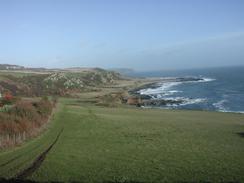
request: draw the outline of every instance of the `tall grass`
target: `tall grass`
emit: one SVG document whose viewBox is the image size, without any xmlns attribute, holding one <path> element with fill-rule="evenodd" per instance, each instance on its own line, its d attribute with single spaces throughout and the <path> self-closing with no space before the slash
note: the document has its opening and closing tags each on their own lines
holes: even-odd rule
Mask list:
<svg viewBox="0 0 244 183">
<path fill-rule="evenodd" d="M 23 101 L 19 101 L 10 108 L 4 112 L 0 112 L 0 148 L 4 148 L 20 144 L 28 138 L 36 136 L 40 131 L 43 125 L 47 122 L 50 115 L 52 111 L 53 104 L 48 99 L 44 98 L 37 102 Z"/>
</svg>

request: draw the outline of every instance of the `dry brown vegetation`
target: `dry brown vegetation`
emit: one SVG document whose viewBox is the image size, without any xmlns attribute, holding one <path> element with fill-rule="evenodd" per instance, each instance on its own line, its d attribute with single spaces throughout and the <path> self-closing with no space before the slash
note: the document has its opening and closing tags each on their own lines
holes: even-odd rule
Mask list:
<svg viewBox="0 0 244 183">
<path fill-rule="evenodd" d="M 114 84 L 116 81 L 121 79 L 120 74 L 114 72 L 96 68 L 78 72 L 68 72 L 62 71 L 52 72 L 44 74 L 43 73 L 27 74 L 18 75 L 15 73 L 7 73 L 0 70 L 0 92 L 6 92 L 6 91 L 10 92 L 15 96 L 24 96 L 33 97 L 47 95 L 69 96 L 74 93 L 78 93 L 86 91 L 91 91 L 95 87 L 100 86 L 104 86 Z"/>
<path fill-rule="evenodd" d="M 49 117 L 52 111 L 53 103 L 46 98 L 42 98 L 40 101 L 36 102 L 27 101 L 21 100 L 19 101 L 6 111 L 4 112 L 0 112 L 0 148 L 4 148 L 12 146 L 19 144 L 24 141 L 28 138 L 36 136 L 40 131 L 42 129 L 43 125 L 47 123 Z"/>
</svg>

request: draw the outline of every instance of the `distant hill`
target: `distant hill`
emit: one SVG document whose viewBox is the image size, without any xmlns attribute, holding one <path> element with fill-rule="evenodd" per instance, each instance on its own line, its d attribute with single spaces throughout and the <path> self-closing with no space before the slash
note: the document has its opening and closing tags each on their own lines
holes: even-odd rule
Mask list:
<svg viewBox="0 0 244 183">
<path fill-rule="evenodd" d="M 25 69 L 25 67 L 17 65 L 4 64 L 0 64 L 0 70 L 21 70 Z"/>
<path fill-rule="evenodd" d="M 135 72 L 136 71 L 130 68 L 113 68 L 108 70 L 114 71 L 120 73 L 120 74 L 125 76 L 129 76 Z"/>
<path fill-rule="evenodd" d="M 11 65 L 5 65 L 2 70 L 12 70 L 12 72 L 0 72 L 0 92 L 6 91 L 10 91 L 13 95 L 26 96 L 58 95 L 63 96 L 69 95 L 76 92 L 94 90 L 98 86 L 104 86 L 114 84 L 118 80 L 122 79 L 121 75 L 117 72 L 105 70 L 100 68 L 78 68 L 58 69 L 54 69 L 30 68 L 19 67 Z M 23 72 L 23 75 L 19 74 Z M 42 72 L 47 71 L 49 72 Z"/>
</svg>

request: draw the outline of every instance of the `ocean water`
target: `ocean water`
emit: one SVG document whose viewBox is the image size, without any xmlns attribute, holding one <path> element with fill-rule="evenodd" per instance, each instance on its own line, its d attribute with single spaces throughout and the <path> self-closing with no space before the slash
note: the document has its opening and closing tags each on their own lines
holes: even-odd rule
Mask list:
<svg viewBox="0 0 244 183">
<path fill-rule="evenodd" d="M 173 105 L 159 106 L 165 108 L 188 109 L 205 110 L 227 112 L 231 112 L 244 113 L 244 67 L 224 67 L 222 68 L 200 69 L 191 70 L 175 71 L 170 71 L 135 73 L 134 76 L 147 77 L 195 77 L 204 79 L 199 81 L 175 82 L 159 83 L 158 87 L 154 88 L 148 88 L 138 91 L 142 94 L 148 95 L 155 99 L 161 99 L 180 100 L 184 102 L 178 105 L 174 104 Z"/>
</svg>

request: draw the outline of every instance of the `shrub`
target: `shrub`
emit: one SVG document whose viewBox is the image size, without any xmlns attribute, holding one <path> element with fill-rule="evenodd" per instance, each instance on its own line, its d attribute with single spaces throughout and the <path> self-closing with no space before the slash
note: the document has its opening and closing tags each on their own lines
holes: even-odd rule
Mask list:
<svg viewBox="0 0 244 183">
<path fill-rule="evenodd" d="M 1 103 L 4 105 L 9 105 L 13 103 L 14 102 L 14 98 L 11 94 L 11 93 L 8 92 L 4 94 L 2 100 L 1 98 Z"/>
<path fill-rule="evenodd" d="M 40 100 L 47 101 L 48 101 L 48 97 L 46 96 L 42 96 L 42 99 Z"/>
<path fill-rule="evenodd" d="M 8 92 L 3 95 L 3 96 L 0 100 L 0 107 L 2 107 L 6 105 L 11 105 L 18 101 L 22 100 L 21 99 L 20 97 L 15 97 L 9 92 Z"/>
<path fill-rule="evenodd" d="M 33 105 L 36 109 L 36 110 L 42 117 L 49 116 L 47 115 L 51 114 L 52 109 L 52 105 L 50 101 L 47 99 L 42 99 L 38 102 L 33 103 Z"/>
<path fill-rule="evenodd" d="M 11 109 L 12 105 L 2 105 L 4 106 L 0 106 L 1 108 L 0 107 L 0 112 L 7 112 Z"/>
<path fill-rule="evenodd" d="M 16 145 L 14 144 L 19 143 L 24 140 L 25 140 L 26 137 L 30 137 L 34 136 L 40 131 L 40 127 L 47 122 L 48 117 L 51 113 L 52 109 L 52 105 L 50 101 L 47 99 L 41 99 L 41 100 L 37 102 L 23 101 L 19 101 L 5 112 L 1 112 L 0 115 L 0 137 L 2 140 L 1 144 L 0 142 L 0 147 L 2 146 L 3 147 L 11 145 Z"/>
<path fill-rule="evenodd" d="M 58 96 L 54 95 L 56 96 L 52 96 L 51 100 L 54 106 L 55 106 L 58 100 Z"/>
</svg>

